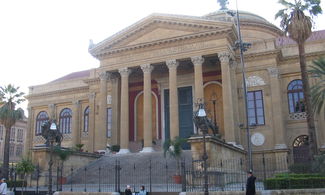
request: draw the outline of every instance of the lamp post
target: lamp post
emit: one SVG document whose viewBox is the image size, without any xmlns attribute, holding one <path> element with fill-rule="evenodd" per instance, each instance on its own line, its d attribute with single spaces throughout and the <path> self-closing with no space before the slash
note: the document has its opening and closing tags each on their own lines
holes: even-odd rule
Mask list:
<svg viewBox="0 0 325 195">
<path fill-rule="evenodd" d="M 207 117 L 206 114 L 204 107 L 204 105 L 202 102 L 197 104 L 199 108 L 197 112 L 196 111 L 194 118 L 194 122 L 199 129 L 201 129 L 201 130 L 203 134 L 203 154 L 202 159 L 204 163 L 204 195 L 208 195 L 209 194 L 208 189 L 208 182 L 207 167 L 207 163 L 208 157 L 206 149 L 206 135 L 208 131 Z"/>
<path fill-rule="evenodd" d="M 237 30 L 238 39 L 235 43 L 235 45 L 233 49 L 235 50 L 239 49 L 240 58 L 241 64 L 241 68 L 243 84 L 243 91 L 245 107 L 246 133 L 247 140 L 248 160 L 248 164 L 249 170 L 253 170 L 252 157 L 252 153 L 250 137 L 250 131 L 249 124 L 248 111 L 247 92 L 246 77 L 244 60 L 244 56 L 243 53 L 252 45 L 249 43 L 243 42 L 242 39 L 241 33 L 239 16 L 238 9 L 237 0 L 236 1 L 236 5 L 237 9 L 236 12 L 230 10 L 226 12 L 228 14 L 235 18 Z"/>
<path fill-rule="evenodd" d="M 62 135 L 59 130 L 55 122 L 55 120 L 50 121 L 52 122 L 49 121 L 43 124 L 42 127 L 42 135 L 46 140 L 46 145 L 49 146 L 50 154 L 50 158 L 48 164 L 49 168 L 48 169 L 49 180 L 48 189 L 48 195 L 52 195 L 53 194 L 52 189 L 52 174 L 53 156 L 53 150 L 54 142 L 60 144 L 62 139 Z"/>
</svg>

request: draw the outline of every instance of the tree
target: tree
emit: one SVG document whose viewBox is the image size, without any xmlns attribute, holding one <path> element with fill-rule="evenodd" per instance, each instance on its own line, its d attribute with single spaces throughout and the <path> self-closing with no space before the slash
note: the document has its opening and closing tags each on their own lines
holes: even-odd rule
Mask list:
<svg viewBox="0 0 325 195">
<path fill-rule="evenodd" d="M 312 105 L 315 112 L 319 114 L 320 114 L 321 110 L 325 110 L 325 58 L 321 58 L 317 60 L 315 60 L 314 59 L 313 64 L 314 65 L 310 66 L 309 74 L 310 72 L 312 75 L 312 77 L 319 78 L 318 82 L 313 86 L 311 88 Z"/>
<path fill-rule="evenodd" d="M 180 173 L 180 161 L 182 153 L 182 144 L 185 143 L 186 143 L 187 139 L 176 136 L 173 140 L 169 140 L 169 139 L 164 142 L 163 147 L 164 152 L 164 156 L 165 158 L 167 154 L 168 155 L 176 160 L 176 163 L 177 173 L 175 174 L 179 175 Z"/>
<path fill-rule="evenodd" d="M 35 167 L 30 159 L 27 159 L 23 158 L 22 160 L 18 162 L 16 171 L 17 171 L 18 174 L 22 174 L 23 176 L 24 183 L 26 182 L 26 178 L 27 174 L 28 174 L 32 173 L 35 169 Z M 24 191 L 24 187 L 26 188 L 27 183 L 26 185 L 23 185 L 22 190 L 22 195 Z"/>
<path fill-rule="evenodd" d="M 322 13 L 322 10 L 320 6 L 320 0 L 294 0 L 294 2 L 290 2 L 289 0 L 279 0 L 279 3 L 282 4 L 285 8 L 278 11 L 274 18 L 281 18 L 280 26 L 288 36 L 296 42 L 298 46 L 299 56 L 299 60 L 303 85 L 304 96 L 305 100 L 306 108 L 307 119 L 309 139 L 309 146 L 311 157 L 318 153 L 317 146 L 315 130 L 314 117 L 311 104 L 311 96 L 309 83 L 308 78 L 308 74 L 306 66 L 305 51 L 304 43 L 308 39 L 312 32 L 312 17 L 316 16 Z"/>
<path fill-rule="evenodd" d="M 24 114 L 22 109 L 16 109 L 16 105 L 20 103 L 25 100 L 23 97 L 24 93 L 23 92 L 19 92 L 19 87 L 15 87 L 15 86 L 10 84 L 4 87 L 0 87 L 0 123 L 4 124 L 5 130 L 5 142 L 4 153 L 2 170 L 1 175 L 2 173 L 2 177 L 8 178 L 9 166 L 9 152 L 10 136 L 11 128 L 16 122 L 18 120 L 22 119 Z"/>
</svg>

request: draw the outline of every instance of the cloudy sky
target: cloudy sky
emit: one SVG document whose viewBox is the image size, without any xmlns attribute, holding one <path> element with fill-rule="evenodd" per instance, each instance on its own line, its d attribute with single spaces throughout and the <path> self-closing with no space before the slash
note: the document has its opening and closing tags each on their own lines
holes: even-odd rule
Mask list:
<svg viewBox="0 0 325 195">
<path fill-rule="evenodd" d="M 220 8 L 216 0 L 27 0 L 0 0 L 0 65 L 1 69 L 0 82 L 0 86 L 11 83 L 20 87 L 23 92 L 28 93 L 28 87 L 49 82 L 72 72 L 99 67 L 99 62 L 92 57 L 88 52 L 89 38 L 97 43 L 106 38 L 152 13 L 163 13 L 198 16 L 204 15 L 217 10 Z M 274 15 L 281 7 L 276 0 L 238 0 L 238 6 L 239 10 L 249 11 L 261 16 L 278 26 L 279 21 L 274 21 Z M 325 15 L 323 14 L 315 20 L 316 30 L 321 30 L 325 29 Z M 229 9 L 236 9 L 235 0 L 229 0 Z M 323 0 L 322 4 L 323 10 L 325 7 L 325 2 Z M 26 107 L 28 103 L 25 103 L 21 106 Z"/>
</svg>

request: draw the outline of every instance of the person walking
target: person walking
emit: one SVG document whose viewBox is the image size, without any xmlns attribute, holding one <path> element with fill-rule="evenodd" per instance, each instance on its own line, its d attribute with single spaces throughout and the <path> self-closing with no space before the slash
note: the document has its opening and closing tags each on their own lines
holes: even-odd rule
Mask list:
<svg viewBox="0 0 325 195">
<path fill-rule="evenodd" d="M 140 188 L 139 194 L 138 192 L 137 195 L 147 195 L 147 191 L 145 190 L 145 186 L 142 185 Z"/>
<path fill-rule="evenodd" d="M 127 185 L 125 191 L 125 195 L 132 195 L 132 193 L 131 186 L 129 185 Z"/>
<path fill-rule="evenodd" d="M 0 195 L 6 195 L 7 193 L 7 185 L 5 177 L 4 179 L 3 177 L 0 181 Z"/>
<path fill-rule="evenodd" d="M 247 172 L 248 174 L 248 176 L 246 186 L 246 195 L 254 195 L 256 194 L 255 183 L 256 178 L 253 174 L 252 170 L 251 170 Z"/>
</svg>

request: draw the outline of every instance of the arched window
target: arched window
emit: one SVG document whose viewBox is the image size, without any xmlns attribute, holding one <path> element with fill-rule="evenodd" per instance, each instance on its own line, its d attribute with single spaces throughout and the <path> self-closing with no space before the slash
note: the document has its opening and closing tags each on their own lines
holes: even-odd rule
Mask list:
<svg viewBox="0 0 325 195">
<path fill-rule="evenodd" d="M 44 111 L 43 111 L 39 112 L 39 113 L 36 118 L 36 122 L 35 135 L 40 135 L 42 130 L 41 128 L 43 124 L 44 123 L 49 120 L 48 114 Z"/>
<path fill-rule="evenodd" d="M 85 109 L 84 114 L 84 126 L 83 130 L 84 132 L 88 132 L 89 124 L 89 106 Z"/>
<path fill-rule="evenodd" d="M 304 96 L 303 92 L 303 88 L 302 81 L 300 80 L 294 80 L 289 83 L 287 91 L 288 95 L 288 101 L 289 109 L 289 113 L 305 112 Z"/>
<path fill-rule="evenodd" d="M 71 125 L 72 113 L 71 109 L 67 108 L 66 108 L 62 110 L 60 114 L 59 123 L 59 128 L 62 134 L 67 134 L 71 133 Z"/>
</svg>

